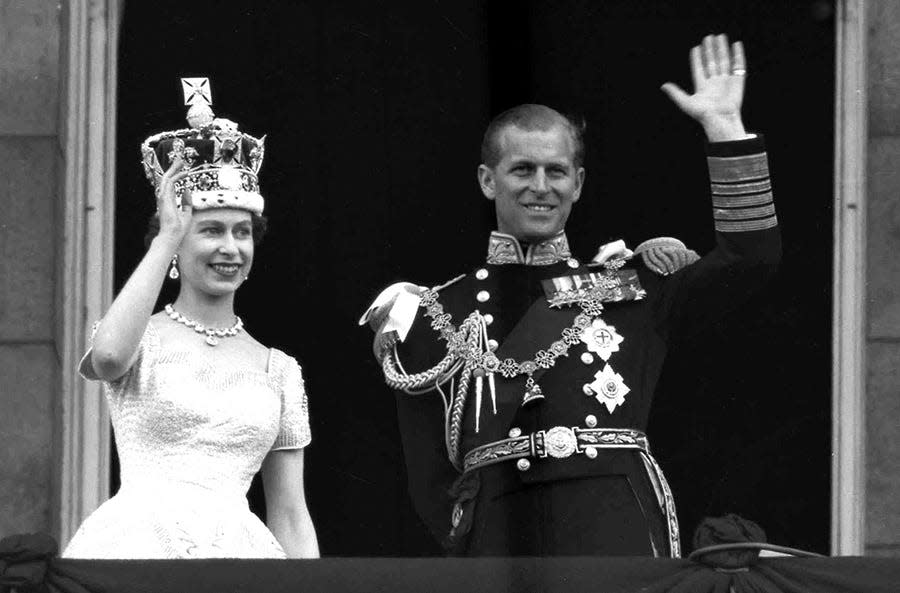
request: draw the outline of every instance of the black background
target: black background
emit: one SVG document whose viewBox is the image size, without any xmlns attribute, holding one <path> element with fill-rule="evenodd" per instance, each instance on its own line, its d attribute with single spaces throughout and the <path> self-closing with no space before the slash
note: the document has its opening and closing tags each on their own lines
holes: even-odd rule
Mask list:
<svg viewBox="0 0 900 593">
<path fill-rule="evenodd" d="M 472 268 L 482 257 L 494 214 L 474 181 L 481 135 L 491 116 L 520 102 L 538 102 L 587 117 L 587 186 L 567 228 L 574 252 L 584 258 L 609 239 L 623 238 L 631 245 L 656 235 L 677 236 L 702 253 L 714 245 L 702 131 L 657 89 L 668 79 L 690 89 L 687 51 L 708 32 L 724 32 L 746 43 L 749 71 L 744 117 L 749 128 L 766 134 L 785 249 L 777 281 L 668 360 L 648 430 L 654 450 L 672 485 L 688 551 L 691 532 L 701 516 L 735 512 L 762 524 L 772 542 L 827 552 L 829 535 L 834 29 L 833 2 L 780 0 L 463 2 L 459 0 L 231 3 L 200 1 L 126 2 L 120 41 L 116 239 L 116 286 L 121 286 L 142 255 L 146 221 L 153 211 L 153 195 L 140 166 L 139 144 L 148 134 L 185 126 L 180 76 L 210 76 L 216 115 L 236 120 L 251 135 L 268 134 L 260 180 L 271 231 L 257 251 L 252 277 L 238 294 L 237 309 L 256 339 L 296 356 L 304 365 L 314 441 L 307 451 L 306 488 L 323 555 L 417 555 L 438 553 L 409 506 L 393 401 L 370 352 L 371 333 L 355 322 L 381 288 L 400 279 L 431 286 Z M 253 509 L 263 509 L 258 482 L 250 492 Z M 159 302 L 175 297 L 170 285 Z"/>
</svg>

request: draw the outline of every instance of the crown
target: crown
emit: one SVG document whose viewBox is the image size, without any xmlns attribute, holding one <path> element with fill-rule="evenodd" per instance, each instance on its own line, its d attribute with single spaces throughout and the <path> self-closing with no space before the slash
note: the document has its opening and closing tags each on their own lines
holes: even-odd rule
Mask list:
<svg viewBox="0 0 900 593">
<path fill-rule="evenodd" d="M 238 208 L 262 215 L 264 200 L 260 194 L 257 174 L 263 162 L 265 136 L 258 138 L 240 132 L 236 123 L 227 119 L 215 117 L 211 107 L 212 101 L 209 78 L 181 78 L 185 104 L 189 107 L 187 118 L 190 128 L 162 132 L 149 137 L 141 145 L 145 173 L 156 190 L 163 175 L 177 155 L 182 157 L 187 175 L 175 183 L 175 191 L 179 206 L 185 190 L 190 191 L 193 208 L 199 210 L 214 208 Z"/>
</svg>

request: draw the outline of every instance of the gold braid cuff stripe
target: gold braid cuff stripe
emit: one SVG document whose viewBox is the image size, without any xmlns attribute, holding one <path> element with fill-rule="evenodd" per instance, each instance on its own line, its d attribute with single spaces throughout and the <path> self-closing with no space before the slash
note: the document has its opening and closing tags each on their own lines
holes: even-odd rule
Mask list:
<svg viewBox="0 0 900 593">
<path fill-rule="evenodd" d="M 707 157 L 710 180 L 714 183 L 724 183 L 740 181 L 758 181 L 769 176 L 767 154 L 763 152 L 758 154 L 730 157 Z"/>
</svg>

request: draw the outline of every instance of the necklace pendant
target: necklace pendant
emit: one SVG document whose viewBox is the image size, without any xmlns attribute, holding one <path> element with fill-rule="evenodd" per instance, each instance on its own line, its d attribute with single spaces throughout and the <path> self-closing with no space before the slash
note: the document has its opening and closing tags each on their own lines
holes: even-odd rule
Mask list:
<svg viewBox="0 0 900 593">
<path fill-rule="evenodd" d="M 219 343 L 219 339 L 214 336 L 210 335 L 206 337 L 205 341 L 209 346 L 213 347 L 218 345 Z"/>
<path fill-rule="evenodd" d="M 539 385 L 532 382 L 532 386 L 528 387 L 523 396 L 522 407 L 526 406 L 530 404 L 544 399 L 545 397 Z"/>
</svg>

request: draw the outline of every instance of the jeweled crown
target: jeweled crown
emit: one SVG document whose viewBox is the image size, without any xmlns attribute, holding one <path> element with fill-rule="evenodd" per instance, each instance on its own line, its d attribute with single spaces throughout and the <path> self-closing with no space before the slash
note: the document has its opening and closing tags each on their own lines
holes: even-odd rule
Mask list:
<svg viewBox="0 0 900 593">
<path fill-rule="evenodd" d="M 193 209 L 198 210 L 214 208 L 236 208 L 262 215 L 265 202 L 259 191 L 258 173 L 263 161 L 265 136 L 258 138 L 240 132 L 236 123 L 225 118 L 216 118 L 211 108 L 212 100 L 208 78 L 181 78 L 185 104 L 189 107 L 187 118 L 190 128 L 162 132 L 149 137 L 141 145 L 145 174 L 156 189 L 177 154 L 182 155 L 187 175 L 175 183 L 176 196 L 181 200 L 185 189 L 190 190 Z"/>
</svg>

